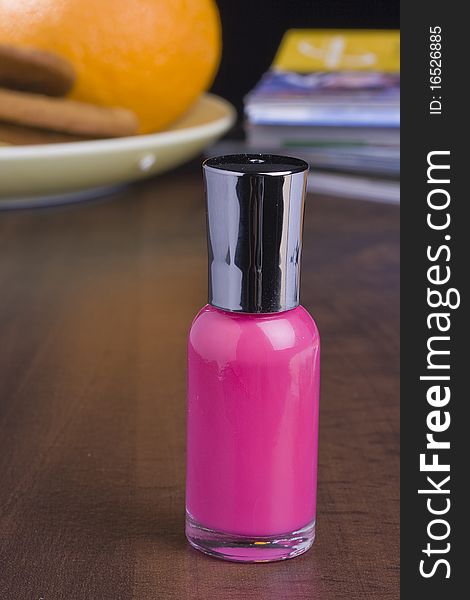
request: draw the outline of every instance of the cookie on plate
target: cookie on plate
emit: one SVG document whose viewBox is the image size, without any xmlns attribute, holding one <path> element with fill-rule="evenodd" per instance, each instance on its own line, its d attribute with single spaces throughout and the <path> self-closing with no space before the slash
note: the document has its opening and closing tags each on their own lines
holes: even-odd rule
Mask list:
<svg viewBox="0 0 470 600">
<path fill-rule="evenodd" d="M 122 137 L 136 134 L 138 129 L 138 121 L 133 112 L 122 108 L 108 108 L 61 98 L 53 98 L 43 95 L 0 89 L 0 121 L 22 126 L 48 130 L 66 134 L 93 138 Z"/>
<path fill-rule="evenodd" d="M 65 59 L 55 54 L 41 50 L 0 44 L 0 86 L 11 89 L 54 96 L 63 96 L 71 90 L 75 80 L 75 74 L 73 66 Z"/>
<path fill-rule="evenodd" d="M 58 132 L 16 125 L 0 121 L 0 145 L 29 145 L 50 144 L 83 141 L 91 138 L 86 137 L 76 136 Z"/>
</svg>

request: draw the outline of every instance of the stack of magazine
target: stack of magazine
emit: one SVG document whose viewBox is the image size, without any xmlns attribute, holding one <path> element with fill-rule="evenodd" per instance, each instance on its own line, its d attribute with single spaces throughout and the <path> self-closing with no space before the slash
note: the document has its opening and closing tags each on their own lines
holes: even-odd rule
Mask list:
<svg viewBox="0 0 470 600">
<path fill-rule="evenodd" d="M 318 192 L 395 202 L 399 201 L 400 137 L 399 127 L 400 119 L 400 74 L 389 67 L 387 71 L 373 70 L 374 51 L 370 50 L 367 68 L 351 68 L 345 48 L 349 34 L 329 35 L 326 43 L 310 43 L 308 50 L 317 50 L 316 63 L 319 51 L 324 66 L 335 69 L 330 71 L 322 70 L 305 72 L 306 64 L 295 70 L 295 56 L 290 55 L 290 69 L 279 68 L 277 61 L 245 99 L 245 125 L 248 151 L 288 154 L 303 158 L 311 164 L 311 187 Z M 300 30 L 286 34 L 297 39 L 296 52 L 302 47 L 302 40 L 309 39 Z M 381 32 L 375 32 L 373 37 L 362 36 L 362 42 L 372 47 L 380 41 Z M 367 47 L 363 52 L 350 50 L 349 59 L 367 60 Z M 341 53 L 335 64 L 327 63 L 336 39 L 336 54 Z M 314 40 L 320 36 L 309 30 Z M 376 68 L 381 62 L 375 57 Z M 338 40 L 342 40 L 342 46 L 338 49 Z"/>
</svg>

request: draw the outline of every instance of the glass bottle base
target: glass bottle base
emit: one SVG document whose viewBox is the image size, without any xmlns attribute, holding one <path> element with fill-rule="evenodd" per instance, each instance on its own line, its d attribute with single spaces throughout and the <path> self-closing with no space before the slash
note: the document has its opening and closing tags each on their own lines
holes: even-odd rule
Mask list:
<svg viewBox="0 0 470 600">
<path fill-rule="evenodd" d="M 239 562 L 269 562 L 289 559 L 304 553 L 312 546 L 315 538 L 315 520 L 301 529 L 293 532 L 271 536 L 248 536 L 215 531 L 205 527 L 196 521 L 187 512 L 186 517 L 186 536 L 190 544 L 196 549 L 213 557 L 225 560 Z"/>
</svg>

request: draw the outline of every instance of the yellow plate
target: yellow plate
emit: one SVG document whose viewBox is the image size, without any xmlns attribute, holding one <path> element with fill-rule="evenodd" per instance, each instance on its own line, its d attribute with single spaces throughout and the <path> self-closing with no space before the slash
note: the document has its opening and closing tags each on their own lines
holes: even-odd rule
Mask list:
<svg viewBox="0 0 470 600">
<path fill-rule="evenodd" d="M 163 132 L 124 138 L 86 141 L 41 145 L 19 146 L 0 146 L 0 207 L 40 204 L 49 201 L 65 201 L 98 194 L 101 189 L 161 173 L 183 163 L 195 156 L 229 129 L 235 121 L 236 113 L 231 104 L 215 95 L 205 94 L 193 106 L 188 113 L 169 129 Z"/>
</svg>

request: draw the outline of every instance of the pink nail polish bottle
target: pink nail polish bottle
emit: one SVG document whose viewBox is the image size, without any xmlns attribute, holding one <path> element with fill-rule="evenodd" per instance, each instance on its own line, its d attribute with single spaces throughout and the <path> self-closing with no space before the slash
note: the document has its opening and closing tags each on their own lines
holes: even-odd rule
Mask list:
<svg viewBox="0 0 470 600">
<path fill-rule="evenodd" d="M 188 347 L 188 374 L 186 535 L 192 546 L 210 555 L 231 561 L 262 562 L 291 558 L 308 550 L 315 538 L 320 346 L 319 334 L 314 320 L 299 303 L 300 265 L 305 188 L 308 165 L 299 159 L 270 155 L 244 154 L 211 158 L 204 163 L 207 203 L 209 274 L 209 303 L 199 312 L 191 326 Z"/>
</svg>

